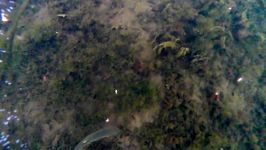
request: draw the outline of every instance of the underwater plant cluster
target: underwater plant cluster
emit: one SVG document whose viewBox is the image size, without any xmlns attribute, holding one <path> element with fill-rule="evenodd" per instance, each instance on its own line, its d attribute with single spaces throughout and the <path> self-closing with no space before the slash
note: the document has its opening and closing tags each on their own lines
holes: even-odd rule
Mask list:
<svg viewBox="0 0 266 150">
<path fill-rule="evenodd" d="M 0 24 L 0 149 L 47 150 L 90 149 L 168 150 L 172 149 L 203 150 L 263 150 L 266 146 L 266 19 L 265 0 L 197 0 L 89 0 L 18 0 L 16 1 L 1 1 L 0 7 L 3 12 L 8 12 L 8 18 L 1 17 Z"/>
</svg>

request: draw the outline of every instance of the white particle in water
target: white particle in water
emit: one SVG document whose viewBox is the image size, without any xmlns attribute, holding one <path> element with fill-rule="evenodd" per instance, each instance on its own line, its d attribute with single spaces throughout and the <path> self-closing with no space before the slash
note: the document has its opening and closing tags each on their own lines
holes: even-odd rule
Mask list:
<svg viewBox="0 0 266 150">
<path fill-rule="evenodd" d="M 12 116 L 10 116 L 6 119 L 9 121 L 11 120 Z"/>
<path fill-rule="evenodd" d="M 238 83 L 242 81 L 243 81 L 243 77 L 239 77 L 237 80 Z"/>
<path fill-rule="evenodd" d="M 8 125 L 8 121 L 4 121 L 4 125 Z"/>
<path fill-rule="evenodd" d="M 16 143 L 17 144 L 21 141 L 18 139 L 15 141 Z"/>
</svg>

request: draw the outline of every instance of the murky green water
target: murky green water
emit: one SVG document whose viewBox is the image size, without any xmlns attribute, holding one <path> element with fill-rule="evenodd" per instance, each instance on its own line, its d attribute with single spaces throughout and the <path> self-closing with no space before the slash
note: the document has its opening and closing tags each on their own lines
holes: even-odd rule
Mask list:
<svg viewBox="0 0 266 150">
<path fill-rule="evenodd" d="M 207 0 L 64 0 L 0 0 L 0 149 L 7 150 L 40 150 L 105 149 L 160 150 L 181 149 L 196 150 L 200 149 L 213 150 L 261 150 L 266 148 L 265 136 L 266 132 L 266 26 L 266 0 L 219 0 L 215 1 Z"/>
</svg>

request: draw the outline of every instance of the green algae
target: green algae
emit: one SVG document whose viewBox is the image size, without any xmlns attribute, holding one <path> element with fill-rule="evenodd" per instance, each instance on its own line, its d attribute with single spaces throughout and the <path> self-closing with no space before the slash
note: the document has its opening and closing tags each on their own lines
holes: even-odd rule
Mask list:
<svg viewBox="0 0 266 150">
<path fill-rule="evenodd" d="M 177 48 L 178 44 L 180 41 L 180 39 L 173 39 L 175 40 L 167 41 L 163 42 L 158 45 L 159 46 L 154 47 L 154 50 L 156 50 L 157 55 L 161 54 L 162 50 L 168 48 L 175 50 Z"/>
<path fill-rule="evenodd" d="M 18 23 L 20 19 L 27 7 L 30 1 L 31 0 L 25 0 L 19 8 L 15 15 L 14 16 L 12 20 L 13 20 L 12 25 L 10 29 L 7 34 L 8 41 L 7 50 L 9 54 L 8 59 L 8 64 L 11 65 L 13 60 L 12 61 L 13 57 L 12 59 L 13 53 L 13 47 L 14 39 L 16 32 L 18 24 Z"/>
<path fill-rule="evenodd" d="M 26 94 L 19 91 L 15 94 L 10 94 L 22 104 L 20 109 L 27 110 L 34 101 L 39 108 L 36 115 L 33 110 L 22 115 L 29 116 L 24 129 L 19 129 L 25 132 L 32 149 L 68 149 L 77 143 L 77 137 L 101 126 L 109 115 L 114 118 L 115 125 L 123 126 L 128 133 L 123 137 L 118 138 L 122 143 L 124 149 L 193 149 L 258 149 L 265 146 L 261 132 L 265 125 L 263 121 L 265 98 L 265 76 L 263 72 L 265 56 L 263 46 L 265 42 L 264 32 L 259 32 L 258 27 L 249 16 L 253 12 L 240 11 L 228 13 L 228 1 L 208 1 L 196 2 L 191 5 L 187 2 L 162 1 L 158 7 L 156 1 L 150 5 L 156 9 L 135 16 L 132 8 L 136 2 L 132 2 L 129 9 L 124 1 L 119 1 L 119 6 L 107 3 L 82 2 L 69 0 L 61 2 L 57 5 L 49 5 L 50 9 L 55 9 L 52 15 L 63 13 L 70 14 L 64 18 L 53 17 L 51 22 L 37 20 L 32 26 L 26 26 L 25 39 L 18 48 L 23 51 L 21 73 L 18 78 L 19 86 L 25 88 Z M 82 148 L 90 145 L 93 149 L 118 148 L 103 140 L 94 145 L 91 143 L 107 136 L 118 135 L 118 129 L 104 128 L 86 137 L 75 149 Z M 128 127 L 131 122 L 137 122 L 138 118 L 134 117 L 135 113 L 148 111 L 155 105 L 159 108 L 158 113 L 152 120 L 144 123 L 132 132 Z M 119 18 L 116 9 L 126 11 L 137 27 L 138 32 L 126 27 L 127 23 L 121 21 L 122 27 L 113 29 L 111 24 L 116 21 L 107 19 Z M 249 37 L 236 39 L 233 28 L 240 22 L 234 18 L 235 14 L 242 17 L 243 23 L 247 25 L 244 29 L 249 31 L 251 24 L 254 31 Z M 148 50 L 155 55 L 150 61 L 142 60 L 139 53 L 143 49 Z M 47 131 L 50 135 L 44 135 L 38 130 L 42 124 L 48 124 L 52 129 Z M 147 27 L 137 21 L 140 16 L 150 21 L 151 26 Z M 159 77 L 155 84 L 150 83 L 150 78 L 155 74 Z M 106 18 L 101 17 L 106 8 L 111 15 Z M 141 34 L 147 28 L 152 28 L 157 33 L 152 33 L 148 30 Z M 67 125 L 57 130 L 53 127 L 62 125 Z M 238 83 L 237 79 L 243 76 L 244 81 Z M 144 34 L 145 40 L 145 46 L 141 41 Z M 181 12 L 185 9 L 196 9 Z M 217 91 L 220 96 L 214 96 Z M 98 8 L 104 9 L 99 13 Z M 187 14 L 183 12 L 191 12 Z M 42 140 L 45 136 L 46 140 Z"/>
</svg>

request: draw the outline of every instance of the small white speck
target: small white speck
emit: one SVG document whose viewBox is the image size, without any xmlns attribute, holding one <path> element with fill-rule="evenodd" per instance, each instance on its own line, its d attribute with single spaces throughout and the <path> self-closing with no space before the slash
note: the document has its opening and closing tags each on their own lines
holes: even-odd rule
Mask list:
<svg viewBox="0 0 266 150">
<path fill-rule="evenodd" d="M 107 123 L 110 121 L 108 117 L 105 121 Z"/>
<path fill-rule="evenodd" d="M 118 90 L 116 88 L 115 90 L 115 94 L 118 94 Z"/>
<path fill-rule="evenodd" d="M 0 60 L 0 63 L 3 63 L 3 60 Z"/>
<path fill-rule="evenodd" d="M 16 143 L 17 145 L 20 141 L 18 138 L 16 141 Z"/>
<path fill-rule="evenodd" d="M 218 96 L 219 94 L 219 92 L 215 92 L 215 95 Z"/>
<path fill-rule="evenodd" d="M 57 34 L 60 33 L 56 31 L 55 33 Z"/>
<path fill-rule="evenodd" d="M 59 14 L 56 16 L 64 18 L 68 15 L 64 14 Z"/>
<path fill-rule="evenodd" d="M 12 117 L 13 116 L 11 116 L 6 119 L 9 121 L 10 121 Z"/>
<path fill-rule="evenodd" d="M 243 81 L 243 77 L 239 77 L 237 80 L 238 83 L 242 81 Z"/>
<path fill-rule="evenodd" d="M 227 8 L 230 10 L 233 8 L 231 7 Z"/>
<path fill-rule="evenodd" d="M 84 139 L 83 143 L 87 143 L 86 139 L 85 141 Z"/>
<path fill-rule="evenodd" d="M 5 120 L 4 125 L 8 125 L 8 121 L 6 121 Z"/>
<path fill-rule="evenodd" d="M 6 93 L 4 96 L 5 97 L 7 97 Z"/>
</svg>

